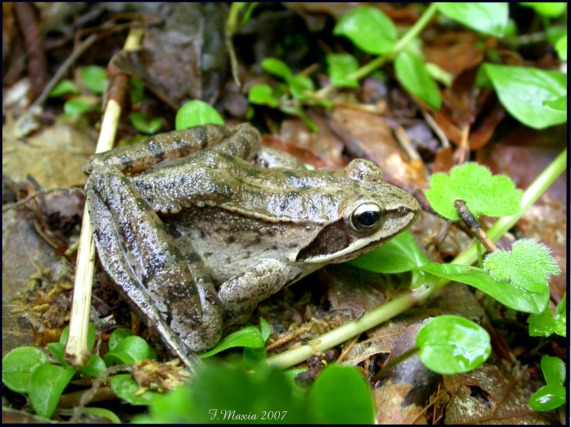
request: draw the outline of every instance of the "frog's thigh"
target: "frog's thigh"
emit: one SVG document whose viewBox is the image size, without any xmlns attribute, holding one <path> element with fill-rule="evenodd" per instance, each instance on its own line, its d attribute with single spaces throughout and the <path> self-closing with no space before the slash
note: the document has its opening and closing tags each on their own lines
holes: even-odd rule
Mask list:
<svg viewBox="0 0 571 427">
<path fill-rule="evenodd" d="M 268 259 L 259 262 L 244 272 L 230 279 L 222 284 L 218 291 L 218 295 L 224 308 L 224 316 L 226 321 L 230 323 L 242 323 L 246 321 L 256 307 L 258 303 L 266 299 L 277 292 L 285 286 L 293 281 L 301 274 L 301 270 L 297 272 L 293 270 L 291 265 L 274 259 Z"/>
<path fill-rule="evenodd" d="M 106 171 L 90 177 L 86 185 L 89 211 L 99 255 L 107 271 L 142 313 L 153 322 L 165 340 L 177 353 L 184 352 L 184 345 L 197 352 L 212 346 L 220 339 L 222 323 L 222 311 L 213 285 L 209 277 L 205 275 L 197 257 L 193 260 L 188 253 L 182 254 L 175 240 L 166 230 L 160 218 L 139 195 L 126 177 L 115 171 Z"/>
</svg>

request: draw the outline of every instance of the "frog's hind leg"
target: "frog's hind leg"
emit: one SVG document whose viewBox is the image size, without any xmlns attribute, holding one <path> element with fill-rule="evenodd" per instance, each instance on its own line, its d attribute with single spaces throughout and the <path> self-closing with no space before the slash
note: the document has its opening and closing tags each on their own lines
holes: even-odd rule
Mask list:
<svg viewBox="0 0 571 427">
<path fill-rule="evenodd" d="M 165 341 L 186 364 L 191 363 L 188 349 L 200 351 L 215 345 L 220 338 L 222 329 L 222 312 L 215 289 L 198 258 L 181 252 L 174 237 L 168 233 L 163 223 L 124 175 L 114 169 L 90 176 L 86 185 L 87 202 L 99 256 L 106 270 L 136 307 L 141 314 L 154 324 Z"/>
</svg>

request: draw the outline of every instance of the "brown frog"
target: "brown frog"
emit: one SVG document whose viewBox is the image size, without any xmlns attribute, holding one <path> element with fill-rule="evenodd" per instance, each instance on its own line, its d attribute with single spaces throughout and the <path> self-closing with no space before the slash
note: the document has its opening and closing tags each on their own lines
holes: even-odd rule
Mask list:
<svg viewBox="0 0 571 427">
<path fill-rule="evenodd" d="M 156 327 L 165 341 L 184 362 L 191 365 L 194 351 L 205 350 L 215 345 L 221 337 L 223 322 L 245 322 L 258 303 L 310 273 L 328 264 L 347 261 L 377 247 L 412 224 L 419 210 L 419 204 L 410 194 L 384 181 L 382 172 L 372 161 L 357 159 L 341 170 L 309 170 L 291 156 L 262 147 L 260 133 L 248 124 L 243 124 L 231 129 L 218 125 L 205 125 L 155 136 L 131 146 L 93 156 L 84 169 L 89 176 L 86 186 L 87 201 L 98 253 L 104 267 L 141 314 Z"/>
</svg>

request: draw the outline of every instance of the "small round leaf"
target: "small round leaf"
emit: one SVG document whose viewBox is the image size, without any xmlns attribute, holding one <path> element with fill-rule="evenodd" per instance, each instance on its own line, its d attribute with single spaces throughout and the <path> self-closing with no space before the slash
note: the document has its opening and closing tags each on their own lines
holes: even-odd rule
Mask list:
<svg viewBox="0 0 571 427">
<path fill-rule="evenodd" d="M 38 348 L 26 346 L 22 346 L 14 349 L 7 353 L 2 360 L 2 381 L 7 387 L 16 392 L 27 393 L 30 387 L 30 377 L 37 367 L 48 362 L 48 357 Z"/>
<path fill-rule="evenodd" d="M 333 364 L 323 370 L 309 391 L 308 402 L 310 412 L 314 418 L 313 422 L 325 424 L 373 424 L 375 415 L 373 399 L 369 386 L 356 367 Z"/>
<path fill-rule="evenodd" d="M 178 111 L 176 115 L 175 124 L 176 129 L 178 130 L 199 125 L 208 124 L 224 124 L 224 121 L 218 112 L 210 105 L 200 100 L 193 100 L 184 104 Z"/>
<path fill-rule="evenodd" d="M 100 95 L 104 92 L 105 88 L 106 77 L 106 73 L 105 69 L 99 66 L 93 65 L 83 67 L 80 74 L 83 82 L 88 90 L 94 94 Z"/>
<path fill-rule="evenodd" d="M 150 405 L 154 400 L 156 398 L 161 395 L 159 392 L 148 390 L 141 394 L 137 393 L 140 387 L 130 374 L 120 374 L 112 377 L 111 380 L 111 388 L 116 395 L 122 399 L 133 405 Z"/>
<path fill-rule="evenodd" d="M 537 392 L 532 395 L 529 401 L 529 405 L 533 410 L 540 411 L 549 411 L 557 408 L 564 404 L 566 400 L 566 388 L 562 385 L 546 385 L 538 390 Z"/>
<path fill-rule="evenodd" d="M 491 353 L 490 336 L 484 329 L 475 323 L 461 317 L 452 315 L 443 315 L 432 319 L 420 328 L 417 335 L 416 343 L 420 350 L 419 356 L 423 364 L 432 371 L 445 375 L 452 375 L 470 371 L 484 363 Z"/>
<path fill-rule="evenodd" d="M 75 374 L 75 369 L 71 367 L 64 368 L 60 366 L 45 363 L 34 370 L 30 378 L 30 385 L 29 396 L 30 402 L 36 413 L 41 416 L 48 418 L 52 416 L 62 393 L 69 383 Z"/>
<path fill-rule="evenodd" d="M 54 88 L 49 92 L 49 97 L 57 97 L 65 95 L 75 94 L 76 95 L 80 93 L 80 91 L 76 84 L 72 80 L 65 79 L 58 82 Z"/>
<path fill-rule="evenodd" d="M 131 329 L 125 328 L 119 328 L 114 330 L 111 334 L 109 338 L 108 347 L 109 345 L 109 351 L 114 351 L 118 344 L 124 339 L 130 336 L 133 336 Z"/>
<path fill-rule="evenodd" d="M 108 367 L 114 364 L 129 364 L 148 359 L 158 360 L 157 354 L 147 342 L 143 338 L 136 336 L 131 336 L 124 339 L 115 347 L 113 351 L 104 355 L 104 360 Z"/>
</svg>

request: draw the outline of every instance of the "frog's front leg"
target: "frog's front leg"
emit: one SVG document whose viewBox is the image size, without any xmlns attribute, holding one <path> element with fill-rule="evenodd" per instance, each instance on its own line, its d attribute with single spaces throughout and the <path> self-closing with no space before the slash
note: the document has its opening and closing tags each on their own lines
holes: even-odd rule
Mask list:
<svg viewBox="0 0 571 427">
<path fill-rule="evenodd" d="M 240 274 L 228 280 L 221 285 L 218 291 L 218 295 L 224 308 L 225 323 L 229 324 L 246 322 L 259 302 L 268 298 L 286 286 L 291 284 L 321 267 L 321 264 L 315 264 L 297 265 L 274 259 L 267 259 L 259 262 Z"/>
<path fill-rule="evenodd" d="M 182 245 L 169 233 L 160 219 L 125 176 L 112 168 L 90 175 L 86 185 L 87 202 L 99 256 L 105 268 L 140 313 L 153 324 L 166 342 L 183 361 L 189 365 L 192 351 L 200 351 L 214 346 L 220 338 L 222 329 L 222 309 L 214 287 L 200 260 L 188 245 Z"/>
</svg>

